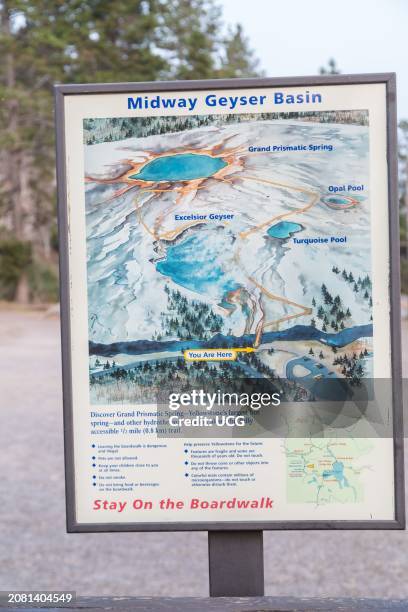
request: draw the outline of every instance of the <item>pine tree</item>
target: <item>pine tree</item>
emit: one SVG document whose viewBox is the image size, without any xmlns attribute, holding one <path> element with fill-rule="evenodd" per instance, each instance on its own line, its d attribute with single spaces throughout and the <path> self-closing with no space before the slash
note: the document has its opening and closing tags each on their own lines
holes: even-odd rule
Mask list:
<svg viewBox="0 0 408 612">
<path fill-rule="evenodd" d="M 330 58 L 327 63 L 327 67 L 325 66 L 320 67 L 319 72 L 323 75 L 335 75 L 340 74 L 340 71 L 334 58 Z"/>
<path fill-rule="evenodd" d="M 37 290 L 28 284 L 27 266 L 46 266 L 53 278 L 54 300 L 57 292 L 56 274 L 58 241 L 56 235 L 54 156 L 53 84 L 65 82 L 75 83 L 98 82 L 141 81 L 174 78 L 207 78 L 225 75 L 236 76 L 256 74 L 256 63 L 239 26 L 225 37 L 220 9 L 214 0 L 118 0 L 113 3 L 107 0 L 51 2 L 47 0 L 1 0 L 0 5 L 0 100 L 0 248 L 4 239 L 16 241 L 8 244 L 17 274 L 10 295 L 22 302 L 28 301 Z M 109 138 L 114 141 L 116 131 L 126 134 L 129 125 L 116 120 Z M 4 272 L 0 268 L 0 290 L 3 283 Z M 21 257 L 22 248 L 26 253 L 24 264 Z M 33 279 L 41 276 L 32 274 Z"/>
<path fill-rule="evenodd" d="M 231 28 L 226 36 L 223 34 L 221 8 L 212 0 L 172 0 L 159 5 L 163 11 L 162 39 L 159 45 L 164 49 L 169 60 L 169 76 L 173 78 L 188 79 L 223 77 L 246 77 L 259 75 L 258 62 L 249 46 L 241 25 Z"/>
<path fill-rule="evenodd" d="M 214 74 L 216 67 L 216 59 L 220 54 L 221 39 L 220 28 L 221 10 L 209 0 L 172 0 L 166 4 L 167 10 L 164 15 L 163 40 L 161 45 L 169 55 L 171 68 L 171 77 L 182 79 L 211 78 Z"/>
<path fill-rule="evenodd" d="M 241 24 L 237 24 L 234 29 L 230 29 L 228 36 L 224 42 L 225 49 L 223 53 L 221 68 L 219 72 L 218 76 L 225 78 L 232 77 L 245 77 L 258 76 L 261 74 L 259 70 L 259 62 L 254 56 L 254 54 L 249 45 L 248 39 L 244 35 Z"/>
<path fill-rule="evenodd" d="M 53 83 L 63 81 L 76 82 L 129 80 L 129 73 L 135 81 L 156 77 L 158 71 L 164 67 L 164 61 L 152 48 L 156 22 L 152 17 L 150 1 L 136 0 L 131 3 L 123 0 L 116 2 L 114 11 L 110 2 L 98 0 L 89 4 L 68 0 L 63 3 L 44 0 L 8 0 L 0 2 L 0 24 L 1 28 L 0 49 L 2 60 L 0 64 L 0 97 L 2 101 L 2 111 L 0 115 L 0 146 L 2 153 L 0 161 L 0 175 L 5 178 L 0 183 L 0 214 L 18 242 L 32 245 L 34 265 L 47 265 L 51 272 L 56 266 L 55 178 L 54 173 Z M 15 293 L 15 298 L 22 303 L 30 298 L 27 276 L 22 272 Z"/>
</svg>

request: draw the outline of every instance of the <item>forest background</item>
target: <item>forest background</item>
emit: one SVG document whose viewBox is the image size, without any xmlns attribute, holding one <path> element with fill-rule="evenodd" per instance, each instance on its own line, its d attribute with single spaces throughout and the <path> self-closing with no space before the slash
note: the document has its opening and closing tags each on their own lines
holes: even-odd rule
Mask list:
<svg viewBox="0 0 408 612">
<path fill-rule="evenodd" d="M 241 25 L 228 26 L 224 23 L 221 5 L 215 0 L 117 0 L 113 3 L 107 0 L 18 0 L 12 1 L 0 0 L 0 163 L 0 299 L 22 303 L 50 303 L 58 300 L 58 246 L 54 141 L 53 88 L 54 83 L 77 83 L 220 78 L 262 76 L 262 71 Z M 399 127 L 401 259 L 403 291 L 408 294 L 407 177 L 408 143 L 408 121 L 401 120 Z M 320 73 L 337 74 L 338 69 L 333 59 Z"/>
</svg>

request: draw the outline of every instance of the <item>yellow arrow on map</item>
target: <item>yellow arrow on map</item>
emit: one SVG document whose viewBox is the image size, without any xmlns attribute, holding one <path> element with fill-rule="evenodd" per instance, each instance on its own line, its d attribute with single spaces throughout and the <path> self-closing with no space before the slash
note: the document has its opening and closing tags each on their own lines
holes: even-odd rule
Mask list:
<svg viewBox="0 0 408 612">
<path fill-rule="evenodd" d="M 228 348 L 206 349 L 188 349 L 183 352 L 186 361 L 217 361 L 236 360 L 239 352 L 250 353 L 256 350 L 252 347 L 244 347 L 240 348 Z"/>
</svg>

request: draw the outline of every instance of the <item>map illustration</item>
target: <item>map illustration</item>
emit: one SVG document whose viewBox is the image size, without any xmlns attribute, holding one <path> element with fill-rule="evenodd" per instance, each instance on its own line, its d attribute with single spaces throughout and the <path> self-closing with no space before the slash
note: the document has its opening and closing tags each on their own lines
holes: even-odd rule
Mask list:
<svg viewBox="0 0 408 612">
<path fill-rule="evenodd" d="M 343 110 L 295 113 L 247 114 L 85 119 L 84 123 L 90 390 L 92 404 L 132 404 L 146 398 L 151 390 L 174 381 L 205 381 L 219 374 L 228 384 L 240 377 L 285 379 L 299 383 L 298 394 L 309 393 L 316 380 L 344 378 L 355 381 L 372 374 L 372 314 L 370 225 L 368 112 Z M 236 348 L 233 360 L 216 360 L 213 350 Z M 205 356 L 199 360 L 186 359 L 186 352 L 194 350 Z M 344 480 L 344 495 L 359 495 L 348 490 Z"/>
<path fill-rule="evenodd" d="M 310 503 L 319 506 L 331 503 L 361 503 L 364 499 L 364 490 L 361 480 L 361 475 L 373 469 L 366 457 L 372 449 L 371 441 L 361 438 L 355 438 L 329 439 L 286 439 L 284 447 L 287 460 L 287 498 L 290 503 Z"/>
</svg>

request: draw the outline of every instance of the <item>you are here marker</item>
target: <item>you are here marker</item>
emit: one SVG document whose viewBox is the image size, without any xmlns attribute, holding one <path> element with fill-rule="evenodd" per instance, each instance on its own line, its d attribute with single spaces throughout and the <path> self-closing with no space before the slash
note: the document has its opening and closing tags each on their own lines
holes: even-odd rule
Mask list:
<svg viewBox="0 0 408 612">
<path fill-rule="evenodd" d="M 237 348 L 225 349 L 221 348 L 217 349 L 188 349 L 183 352 L 186 361 L 215 361 L 236 360 L 239 352 L 250 353 L 256 350 L 252 347 L 245 347 L 241 348 Z"/>
</svg>

